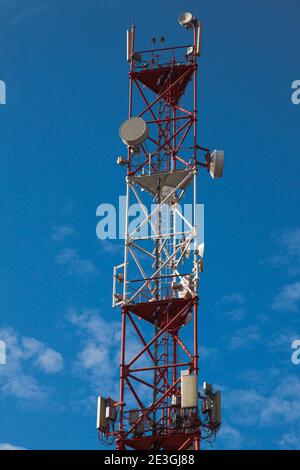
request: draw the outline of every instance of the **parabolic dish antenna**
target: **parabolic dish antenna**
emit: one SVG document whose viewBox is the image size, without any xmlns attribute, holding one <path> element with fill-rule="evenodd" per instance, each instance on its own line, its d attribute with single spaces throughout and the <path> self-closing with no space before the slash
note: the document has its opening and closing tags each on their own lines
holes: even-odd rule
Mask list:
<svg viewBox="0 0 300 470">
<path fill-rule="evenodd" d="M 193 17 L 192 13 L 188 12 L 184 12 L 178 17 L 178 21 L 180 25 L 186 28 L 189 28 L 191 25 L 193 21 Z"/>
<path fill-rule="evenodd" d="M 224 151 L 222 150 L 214 150 L 210 156 L 210 166 L 209 168 L 211 177 L 215 179 L 216 178 L 221 178 L 223 174 L 224 162 Z"/>
<path fill-rule="evenodd" d="M 125 145 L 135 147 L 143 143 L 147 139 L 148 135 L 148 128 L 146 122 L 142 118 L 138 117 L 132 117 L 124 122 L 120 127 L 119 131 L 119 135 Z"/>
<path fill-rule="evenodd" d="M 198 253 L 201 258 L 205 257 L 204 256 L 204 252 L 205 246 L 203 241 L 200 245 L 199 243 L 197 250 L 198 248 Z"/>
</svg>

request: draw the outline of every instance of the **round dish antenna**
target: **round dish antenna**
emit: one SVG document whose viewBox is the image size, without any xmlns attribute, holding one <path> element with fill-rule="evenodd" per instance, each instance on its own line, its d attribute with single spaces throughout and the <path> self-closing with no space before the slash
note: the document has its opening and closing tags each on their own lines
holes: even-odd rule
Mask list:
<svg viewBox="0 0 300 470">
<path fill-rule="evenodd" d="M 211 177 L 215 179 L 216 178 L 220 178 L 223 176 L 224 162 L 224 151 L 222 150 L 215 150 L 211 153 L 210 158 L 210 164 L 209 168 Z"/>
<path fill-rule="evenodd" d="M 124 122 L 120 127 L 119 131 L 119 135 L 125 145 L 129 146 L 136 147 L 141 144 L 147 139 L 148 135 L 148 128 L 146 122 L 142 118 L 138 117 L 132 117 Z"/>
<path fill-rule="evenodd" d="M 193 13 L 187 12 L 183 12 L 178 18 L 178 20 L 179 24 L 187 29 L 189 29 L 191 26 L 193 22 L 194 18 L 192 14 Z"/>
<path fill-rule="evenodd" d="M 203 241 L 202 243 L 198 245 L 198 248 L 197 246 L 199 256 L 202 258 L 204 257 L 204 252 L 205 246 Z"/>
</svg>

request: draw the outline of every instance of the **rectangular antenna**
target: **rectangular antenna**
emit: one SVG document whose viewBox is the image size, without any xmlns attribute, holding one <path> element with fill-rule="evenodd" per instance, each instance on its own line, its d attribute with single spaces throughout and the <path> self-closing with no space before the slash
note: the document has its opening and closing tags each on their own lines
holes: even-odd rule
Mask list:
<svg viewBox="0 0 300 470">
<path fill-rule="evenodd" d="M 214 424 L 216 426 L 220 426 L 221 424 L 221 393 L 222 392 L 218 391 L 213 394 L 213 406 L 211 418 L 212 424 Z"/>
<path fill-rule="evenodd" d="M 99 396 L 98 395 L 97 404 L 97 422 L 96 426 L 98 431 L 100 431 L 104 432 L 106 427 L 105 425 L 106 423 L 106 419 L 105 421 L 106 415 L 106 401 L 103 397 Z"/>
<path fill-rule="evenodd" d="M 129 30 L 127 30 L 127 62 L 130 62 L 131 57 L 132 53 L 132 32 Z"/>
<path fill-rule="evenodd" d="M 196 55 L 199 56 L 201 55 L 202 43 L 202 29 L 203 29 L 202 25 L 202 21 L 200 20 L 199 20 L 197 28 L 197 38 L 196 51 Z"/>
<path fill-rule="evenodd" d="M 198 404 L 198 394 L 197 379 L 197 375 L 181 375 L 181 408 L 197 408 Z"/>
</svg>

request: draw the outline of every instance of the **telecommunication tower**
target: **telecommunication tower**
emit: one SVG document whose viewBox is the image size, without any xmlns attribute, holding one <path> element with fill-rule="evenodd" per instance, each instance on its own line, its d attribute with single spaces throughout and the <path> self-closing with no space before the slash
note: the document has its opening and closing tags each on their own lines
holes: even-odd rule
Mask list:
<svg viewBox="0 0 300 470">
<path fill-rule="evenodd" d="M 113 269 L 113 306 L 121 308 L 122 318 L 119 397 L 98 397 L 97 427 L 102 443 L 110 445 L 116 442 L 116 449 L 155 450 L 200 450 L 201 439 L 214 439 L 221 423 L 221 405 L 220 392 L 215 392 L 210 384 L 204 382 L 203 391 L 198 390 L 198 294 L 199 276 L 203 269 L 204 243 L 198 244 L 197 209 L 197 177 L 199 168 L 205 168 L 214 179 L 223 176 L 224 152 L 217 150 L 212 151 L 199 145 L 197 135 L 197 61 L 201 54 L 202 23 L 187 11 L 178 17 L 179 24 L 191 32 L 192 40 L 190 44 L 166 48 L 164 37 L 153 39 L 151 49 L 138 51 L 135 47 L 135 25 L 127 33 L 127 60 L 129 64 L 129 106 L 128 119 L 121 125 L 119 134 L 127 149 L 127 156 L 118 157 L 117 163 L 126 169 L 126 222 L 124 256 L 123 263 Z M 139 217 L 133 225 L 131 219 L 131 203 L 139 204 Z M 190 197 L 192 213 L 190 218 L 182 211 L 181 204 Z"/>
</svg>

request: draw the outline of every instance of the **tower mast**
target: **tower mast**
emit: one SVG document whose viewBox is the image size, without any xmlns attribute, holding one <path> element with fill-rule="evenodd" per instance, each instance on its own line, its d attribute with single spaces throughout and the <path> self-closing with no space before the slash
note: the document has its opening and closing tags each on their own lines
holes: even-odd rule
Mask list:
<svg viewBox="0 0 300 470">
<path fill-rule="evenodd" d="M 114 269 L 113 307 L 121 307 L 122 317 L 120 368 L 120 391 L 118 400 L 99 397 L 97 427 L 102 440 L 108 442 L 115 437 L 117 449 L 160 449 L 171 450 L 200 449 L 201 438 L 213 438 L 220 426 L 220 392 L 214 392 L 210 384 L 205 384 L 202 394 L 198 390 L 198 293 L 199 275 L 203 268 L 203 244 L 198 245 L 197 206 L 197 181 L 199 168 L 207 169 L 215 179 L 223 175 L 223 151 L 211 151 L 199 145 L 197 137 L 197 61 L 201 54 L 201 23 L 190 12 L 179 16 L 179 24 L 192 32 L 192 44 L 165 48 L 161 37 L 159 47 L 139 51 L 135 50 L 135 25 L 127 33 L 127 58 L 129 65 L 129 118 L 120 126 L 120 136 L 127 148 L 127 157 L 118 157 L 118 163 L 126 168 L 126 225 L 123 263 Z M 140 216 L 135 222 L 131 220 L 131 198 L 139 207 Z M 182 201 L 190 197 L 192 209 L 191 218 L 182 211 Z"/>
</svg>

